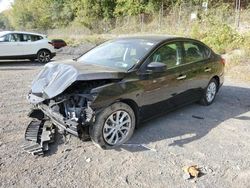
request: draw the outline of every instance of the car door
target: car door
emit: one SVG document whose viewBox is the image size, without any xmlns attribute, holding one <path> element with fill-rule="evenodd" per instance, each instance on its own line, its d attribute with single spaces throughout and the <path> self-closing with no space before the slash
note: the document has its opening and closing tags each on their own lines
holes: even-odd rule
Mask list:
<svg viewBox="0 0 250 188">
<path fill-rule="evenodd" d="M 19 34 L 15 34 L 11 33 L 13 34 L 8 34 L 4 36 L 3 42 L 0 42 L 0 55 L 1 57 L 5 57 L 22 56 L 23 54 L 23 50 L 21 44 L 20 45 L 21 41 L 20 36 L 17 35 Z"/>
<path fill-rule="evenodd" d="M 206 47 L 200 43 L 195 41 L 189 40 L 191 41 L 183 41 L 183 46 L 184 54 L 183 52 L 184 57 L 183 62 L 185 69 L 188 69 L 187 76 L 187 85 L 189 90 L 189 94 L 188 97 L 192 100 L 199 98 L 202 93 L 202 89 L 206 87 L 210 79 L 211 75 L 211 73 L 215 71 L 213 67 L 213 63 L 210 57 L 211 51 Z"/>
<path fill-rule="evenodd" d="M 23 45 L 23 50 L 25 55 L 35 55 L 42 47 L 40 43 L 40 41 L 42 38 L 43 37 L 31 34 L 23 34 L 23 39 L 24 41 L 22 45 Z"/>
<path fill-rule="evenodd" d="M 186 102 L 185 93 L 187 89 L 186 81 L 188 70 L 183 67 L 183 47 L 181 42 L 176 41 L 164 44 L 154 51 L 142 66 L 139 73 L 140 77 L 140 84 L 144 90 L 140 101 L 142 108 L 141 107 L 142 118 L 150 118 L 155 115 L 161 114 L 179 106 Z M 154 73 L 148 71 L 146 66 L 152 62 L 159 62 L 163 63 L 167 65 L 166 71 L 158 73 L 154 72 Z"/>
<path fill-rule="evenodd" d="M 23 50 L 23 54 L 26 55 L 30 55 L 34 54 L 32 52 L 34 48 L 33 43 L 31 37 L 31 35 L 27 34 L 22 34 L 23 37 L 22 44 L 21 43 Z"/>
<path fill-rule="evenodd" d="M 15 50 L 16 52 L 15 48 L 17 44 L 16 43 L 16 39 L 15 41 L 14 35 L 10 34 L 7 34 L 1 37 L 0 48 L 0 56 L 2 57 L 6 57 L 15 55 Z"/>
</svg>

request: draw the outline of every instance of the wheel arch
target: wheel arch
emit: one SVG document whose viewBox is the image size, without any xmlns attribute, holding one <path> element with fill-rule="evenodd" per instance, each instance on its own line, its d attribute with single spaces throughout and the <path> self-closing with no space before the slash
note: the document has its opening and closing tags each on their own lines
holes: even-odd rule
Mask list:
<svg viewBox="0 0 250 188">
<path fill-rule="evenodd" d="M 136 120 L 136 125 L 140 124 L 139 123 L 139 108 L 137 104 L 134 100 L 130 99 L 123 99 L 116 101 L 118 102 L 122 102 L 130 106 L 134 112 Z"/>
<path fill-rule="evenodd" d="M 218 85 L 217 86 L 217 91 L 218 91 L 220 84 L 220 80 L 219 76 L 216 75 L 214 76 L 210 79 L 215 79 L 216 80 Z"/>
<path fill-rule="evenodd" d="M 39 52 L 43 50 L 48 51 L 50 54 L 50 56 L 52 52 L 48 49 L 46 48 L 41 48 L 43 49 L 39 49 L 37 53 L 37 56 Z"/>
</svg>

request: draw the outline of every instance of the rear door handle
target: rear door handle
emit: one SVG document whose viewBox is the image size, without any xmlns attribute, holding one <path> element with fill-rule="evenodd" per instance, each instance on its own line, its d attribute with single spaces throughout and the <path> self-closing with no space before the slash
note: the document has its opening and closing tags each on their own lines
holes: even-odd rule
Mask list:
<svg viewBox="0 0 250 188">
<path fill-rule="evenodd" d="M 179 75 L 181 76 L 177 77 L 177 80 L 182 80 L 186 78 L 186 75 Z"/>
<path fill-rule="evenodd" d="M 211 68 L 205 68 L 204 72 L 205 71 L 206 72 L 210 72 L 211 70 Z"/>
</svg>

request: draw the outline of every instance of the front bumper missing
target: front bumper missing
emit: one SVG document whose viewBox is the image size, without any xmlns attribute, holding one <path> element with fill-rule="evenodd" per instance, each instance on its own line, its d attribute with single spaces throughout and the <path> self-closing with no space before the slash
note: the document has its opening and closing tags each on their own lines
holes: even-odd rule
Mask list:
<svg viewBox="0 0 250 188">
<path fill-rule="evenodd" d="M 48 106 L 44 104 L 38 104 L 36 109 L 34 109 L 29 113 L 29 117 L 33 119 L 28 126 L 25 135 L 26 144 L 22 147 L 26 151 L 34 155 L 43 155 L 45 151 L 49 151 L 49 144 L 54 142 L 55 127 L 58 127 L 61 133 L 62 130 L 67 132 L 82 139 L 86 136 L 81 130 L 78 135 L 78 129 L 79 123 L 66 118 L 58 112 L 54 111 L 53 109 Z M 88 125 L 93 124 L 94 114 L 93 110 L 90 107 L 86 109 L 86 121 L 81 128 L 88 127 Z"/>
<path fill-rule="evenodd" d="M 53 125 L 50 121 L 32 120 L 28 126 L 25 133 L 25 142 L 23 146 L 22 146 L 25 151 L 34 155 L 44 155 L 44 152 L 49 150 L 49 144 L 54 142 L 54 139 L 55 129 Z"/>
<path fill-rule="evenodd" d="M 38 107 L 44 114 L 50 118 L 51 122 L 59 128 L 64 130 L 72 134 L 73 135 L 78 137 L 79 136 L 77 130 L 78 123 L 70 120 L 66 120 L 62 115 L 54 111 L 48 106 L 43 104 L 39 104 Z"/>
</svg>

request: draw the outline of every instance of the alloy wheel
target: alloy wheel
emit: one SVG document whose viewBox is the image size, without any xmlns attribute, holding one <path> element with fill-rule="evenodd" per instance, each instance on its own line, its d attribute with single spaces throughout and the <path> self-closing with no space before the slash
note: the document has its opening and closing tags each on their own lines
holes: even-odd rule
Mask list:
<svg viewBox="0 0 250 188">
<path fill-rule="evenodd" d="M 127 137 L 131 128 L 131 118 L 129 114 L 126 111 L 122 110 L 118 110 L 110 115 L 107 119 L 104 124 L 103 131 L 103 137 L 106 143 L 113 146 L 114 145 L 116 145 L 124 141 Z"/>
<path fill-rule="evenodd" d="M 38 54 L 38 58 L 39 62 L 44 63 L 48 63 L 50 60 L 50 54 L 48 52 L 44 51 L 43 51 Z"/>
<path fill-rule="evenodd" d="M 217 86 L 215 82 L 212 82 L 208 85 L 206 93 L 206 98 L 209 103 L 213 101 L 215 97 L 217 88 Z"/>
</svg>

